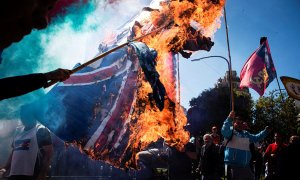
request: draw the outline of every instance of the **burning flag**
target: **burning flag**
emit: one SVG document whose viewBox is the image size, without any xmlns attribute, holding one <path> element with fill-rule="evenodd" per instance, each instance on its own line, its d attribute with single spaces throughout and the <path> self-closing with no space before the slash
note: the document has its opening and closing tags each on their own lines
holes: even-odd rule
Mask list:
<svg viewBox="0 0 300 180">
<path fill-rule="evenodd" d="M 72 75 L 69 79 L 64 82 L 59 84 L 52 89 L 43 100 L 47 106 L 38 114 L 40 122 L 46 126 L 59 137 L 65 141 L 76 144 L 93 159 L 106 161 L 117 167 L 130 167 L 134 166 L 132 159 L 136 153 L 147 144 L 162 137 L 179 148 L 185 144 L 188 139 L 188 133 L 183 129 L 186 122 L 182 109 L 177 112 L 175 112 L 177 106 L 171 99 L 167 97 L 165 88 L 158 78 L 160 76 L 155 69 L 155 59 L 157 55 L 156 51 L 150 49 L 143 43 L 135 43 L 130 46 L 123 48 L 109 55 L 97 62 Z M 175 55 L 170 55 L 170 61 L 176 62 Z M 41 101 L 35 104 L 40 105 Z M 147 88 L 153 89 L 153 92 Z"/>
<path fill-rule="evenodd" d="M 241 71 L 240 76 L 241 80 L 240 87 L 249 87 L 253 89 L 258 92 L 261 97 L 264 93 L 269 84 L 277 77 L 276 73 L 275 66 L 274 66 L 267 38 L 263 37 L 262 39 L 261 37 L 261 44 L 259 48 L 252 54 L 246 62 Z"/>
<path fill-rule="evenodd" d="M 130 40 L 161 28 L 161 31 L 145 37 L 139 43 L 133 43 L 114 52 L 74 74 L 66 81 L 55 86 L 47 95 L 43 101 L 47 104 L 44 109 L 39 112 L 40 122 L 62 139 L 67 142 L 76 144 L 81 150 L 89 155 L 92 159 L 104 161 L 121 168 L 135 167 L 135 153 L 145 149 L 151 142 L 155 142 L 161 137 L 170 145 L 181 151 L 189 139 L 189 134 L 185 129 L 187 119 L 177 99 L 178 91 L 176 75 L 177 60 L 176 54 L 180 53 L 187 58 L 195 51 L 202 50 L 209 51 L 213 45 L 210 37 L 219 26 L 219 21 L 225 1 L 194 0 L 196 1 L 153 1 L 150 7 L 143 8 L 143 12 L 127 23 L 114 35 L 99 45 L 99 54 Z"/>
<path fill-rule="evenodd" d="M 300 80 L 293 78 L 285 76 L 281 76 L 280 78 L 285 87 L 286 90 L 289 96 L 297 100 L 300 100 Z"/>
</svg>

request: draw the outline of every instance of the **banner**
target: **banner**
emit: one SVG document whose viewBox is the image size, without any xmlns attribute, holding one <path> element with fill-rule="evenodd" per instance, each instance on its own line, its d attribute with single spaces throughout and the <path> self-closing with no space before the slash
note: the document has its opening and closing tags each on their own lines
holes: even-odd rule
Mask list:
<svg viewBox="0 0 300 180">
<path fill-rule="evenodd" d="M 285 88 L 287 92 L 290 97 L 296 99 L 296 100 L 300 100 L 300 80 L 293 78 L 285 76 L 281 76 L 280 78 L 285 87 Z"/>
</svg>

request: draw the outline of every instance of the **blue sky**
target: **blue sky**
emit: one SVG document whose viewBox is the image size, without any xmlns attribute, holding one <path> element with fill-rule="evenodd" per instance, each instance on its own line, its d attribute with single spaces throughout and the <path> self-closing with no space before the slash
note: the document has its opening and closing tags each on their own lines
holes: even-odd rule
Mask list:
<svg viewBox="0 0 300 180">
<path fill-rule="evenodd" d="M 281 89 L 284 87 L 279 78 L 281 76 L 289 76 L 300 80 L 300 25 L 299 21 L 300 15 L 300 0 L 291 0 L 287 1 L 281 0 L 253 0 L 249 1 L 239 0 L 227 0 L 226 5 L 227 21 L 229 34 L 229 38 L 232 66 L 233 70 L 236 70 L 239 75 L 241 69 L 248 58 L 259 46 L 260 37 L 267 36 Z M 212 58 L 192 63 L 189 59 L 181 59 L 180 69 L 181 89 L 181 104 L 188 109 L 190 99 L 197 96 L 205 89 L 213 88 L 218 78 L 223 77 L 227 69 L 227 65 L 225 61 L 219 58 Z M 191 58 L 197 58 L 206 56 L 219 55 L 228 58 L 228 54 L 226 40 L 226 32 L 224 22 L 224 18 L 222 18 L 222 23 L 221 28 L 216 33 L 214 39 L 215 44 L 212 48 L 210 52 L 201 51 L 194 54 Z M 266 90 L 265 95 L 271 90 L 279 88 L 275 79 Z M 255 101 L 260 96 L 250 88 L 250 92 Z"/>
</svg>

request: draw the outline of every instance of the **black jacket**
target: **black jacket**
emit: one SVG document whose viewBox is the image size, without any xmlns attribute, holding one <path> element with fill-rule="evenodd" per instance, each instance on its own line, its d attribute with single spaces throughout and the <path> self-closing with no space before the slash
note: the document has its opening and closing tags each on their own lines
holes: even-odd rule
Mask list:
<svg viewBox="0 0 300 180">
<path fill-rule="evenodd" d="M 35 73 L 37 74 L 32 74 L 20 76 L 11 77 L 0 79 L 1 88 L 0 89 L 0 100 L 1 100 L 18 96 L 31 92 L 40 88 L 47 84 L 47 80 L 45 75 L 41 73 Z"/>
</svg>

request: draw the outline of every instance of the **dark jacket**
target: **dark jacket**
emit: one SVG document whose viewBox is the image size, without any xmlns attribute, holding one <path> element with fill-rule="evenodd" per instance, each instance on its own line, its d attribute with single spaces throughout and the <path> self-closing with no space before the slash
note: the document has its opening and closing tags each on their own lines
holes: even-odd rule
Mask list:
<svg viewBox="0 0 300 180">
<path fill-rule="evenodd" d="M 18 96 L 31 92 L 40 88 L 47 84 L 47 80 L 45 75 L 41 73 L 35 73 L 37 74 L 32 74 L 20 76 L 11 77 L 0 79 L 1 88 L 0 91 L 0 100 L 1 100 Z"/>
<path fill-rule="evenodd" d="M 220 168 L 219 170 L 220 158 L 220 153 L 219 155 L 220 150 L 218 145 L 212 144 L 212 145 L 206 148 L 206 146 L 204 145 L 202 146 L 200 156 L 199 164 L 199 168 L 202 174 L 205 175 L 214 175 L 219 174 Z"/>
</svg>

